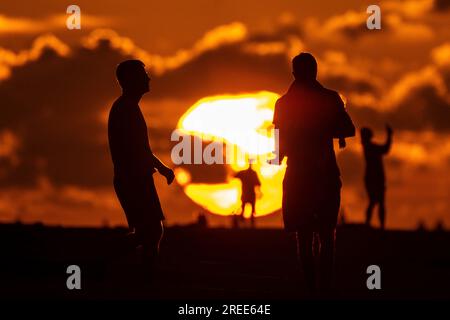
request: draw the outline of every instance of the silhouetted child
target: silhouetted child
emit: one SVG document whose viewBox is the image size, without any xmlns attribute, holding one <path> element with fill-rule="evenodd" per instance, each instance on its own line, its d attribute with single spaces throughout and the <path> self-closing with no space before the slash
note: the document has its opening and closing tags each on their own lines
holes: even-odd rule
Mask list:
<svg viewBox="0 0 450 320">
<path fill-rule="evenodd" d="M 366 213 L 366 224 L 369 225 L 371 220 L 373 208 L 378 204 L 378 211 L 381 228 L 384 229 L 385 225 L 385 173 L 382 158 L 385 155 L 389 152 L 392 142 L 392 136 L 393 132 L 390 126 L 386 126 L 387 136 L 385 144 L 379 145 L 372 142 L 373 133 L 370 128 L 365 127 L 360 130 L 363 149 L 366 164 L 364 180 L 366 189 L 369 199 L 369 204 Z"/>
<path fill-rule="evenodd" d="M 251 205 L 251 224 L 253 228 L 255 224 L 254 220 L 255 216 L 256 192 L 255 188 L 260 186 L 261 184 L 257 174 L 252 168 L 250 163 L 248 169 L 239 172 L 234 176 L 241 180 L 242 186 L 241 200 L 242 206 L 241 215 L 241 219 L 245 219 L 244 218 L 245 207 L 247 203 Z"/>
</svg>

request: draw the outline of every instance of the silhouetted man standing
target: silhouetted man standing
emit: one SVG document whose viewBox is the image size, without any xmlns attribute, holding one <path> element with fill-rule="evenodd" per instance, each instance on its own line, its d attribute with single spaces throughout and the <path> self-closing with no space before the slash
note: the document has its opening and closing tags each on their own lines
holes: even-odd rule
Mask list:
<svg viewBox="0 0 450 320">
<path fill-rule="evenodd" d="M 311 294 L 317 290 L 316 273 L 314 266 L 313 247 L 313 240 L 314 232 L 318 233 L 320 238 L 320 248 L 318 277 L 320 289 L 325 292 L 330 288 L 333 267 L 335 230 L 340 203 L 340 192 L 341 186 L 340 173 L 336 161 L 333 145 L 333 138 L 339 138 L 341 148 L 345 146 L 345 137 L 355 136 L 355 128 L 345 109 L 344 103 L 337 92 L 325 88 L 316 80 L 317 72 L 317 64 L 315 59 L 310 53 L 302 53 L 293 59 L 293 74 L 295 79 L 285 95 L 278 100 L 275 107 L 273 123 L 279 131 L 279 146 L 280 158 L 287 156 L 287 168 L 283 183 L 283 192 L 282 207 L 285 230 L 296 232 L 298 253 L 303 268 L 306 284 Z"/>
<path fill-rule="evenodd" d="M 241 180 L 242 186 L 241 200 L 242 206 L 241 215 L 241 219 L 244 219 L 245 206 L 248 202 L 251 206 L 251 223 L 253 228 L 255 224 L 254 220 L 255 218 L 255 211 L 256 195 L 255 188 L 261 185 L 257 174 L 252 168 L 250 163 L 248 169 L 239 172 L 234 176 Z"/>
<path fill-rule="evenodd" d="M 145 266 L 153 266 L 159 250 L 159 244 L 163 231 L 162 221 L 164 217 L 157 193 L 152 174 L 157 171 L 166 177 L 168 185 L 174 180 L 174 172 L 166 166 L 153 154 L 149 143 L 146 123 L 138 104 L 143 94 L 149 91 L 149 83 L 150 79 L 144 68 L 144 64 L 138 60 L 128 60 L 119 64 L 116 71 L 117 80 L 122 88 L 122 94 L 114 103 L 110 111 L 108 123 L 108 133 L 110 150 L 114 167 L 114 187 L 118 198 L 127 218 L 128 224 L 136 241 L 136 245 L 142 245 Z"/>
<path fill-rule="evenodd" d="M 389 152 L 392 142 L 392 136 L 393 132 L 391 126 L 386 126 L 387 136 L 385 144 L 379 145 L 372 142 L 373 133 L 371 129 L 366 127 L 361 129 L 361 138 L 366 164 L 365 175 L 364 180 L 367 193 L 369 197 L 369 204 L 366 213 L 366 224 L 370 226 L 370 223 L 374 206 L 378 204 L 378 210 L 381 229 L 384 229 L 385 225 L 385 175 L 382 157 Z"/>
</svg>

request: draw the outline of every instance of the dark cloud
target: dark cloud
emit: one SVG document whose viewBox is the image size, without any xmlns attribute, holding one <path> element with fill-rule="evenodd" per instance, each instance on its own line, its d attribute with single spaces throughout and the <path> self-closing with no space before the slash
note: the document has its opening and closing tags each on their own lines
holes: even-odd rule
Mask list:
<svg viewBox="0 0 450 320">
<path fill-rule="evenodd" d="M 172 72 L 168 72 L 160 77 L 154 79 L 153 87 L 154 91 L 150 98 L 160 98 L 167 97 L 187 99 L 198 99 L 208 95 L 227 93 L 238 93 L 251 91 L 266 90 L 281 92 L 285 90 L 290 81 L 290 66 L 285 54 L 271 55 L 257 55 L 243 52 L 240 45 L 231 45 L 213 51 L 209 51 L 194 59 Z"/>
<path fill-rule="evenodd" d="M 387 122 L 396 129 L 403 130 L 419 131 L 429 129 L 438 132 L 449 132 L 450 130 L 450 104 L 442 97 L 438 95 L 433 87 L 424 87 L 419 90 L 412 92 L 407 99 L 401 102 L 399 106 L 389 111 L 377 110 L 377 106 L 363 107 L 355 107 L 350 104 L 348 107 L 350 113 L 358 127 L 367 126 L 382 130 Z"/>
<path fill-rule="evenodd" d="M 15 167 L 3 160 L 0 164 L 0 185 L 6 186 L 17 185 L 34 185 L 39 177 L 45 176 L 56 185 L 66 184 L 88 186 L 106 185 L 110 184 L 112 170 L 107 146 L 105 117 L 113 100 L 119 95 L 119 89 L 114 78 L 114 72 L 116 65 L 127 57 L 110 48 L 107 42 L 103 42 L 96 50 L 78 49 L 67 57 L 61 57 L 50 49 L 46 50 L 38 60 L 12 70 L 12 76 L 0 83 L 0 99 L 2 103 L 2 116 L 0 120 L 0 130 L 8 129 L 20 139 L 21 145 L 17 152 L 19 163 Z M 238 46 L 232 45 L 204 53 L 178 69 L 160 76 L 153 76 L 152 93 L 145 98 L 151 100 L 166 99 L 185 99 L 192 102 L 207 95 L 262 90 L 283 91 L 289 82 L 289 65 L 284 55 L 266 57 L 242 52 Z M 168 145 L 159 143 L 159 140 L 168 139 L 173 128 L 152 128 L 151 137 L 156 149 L 168 151 Z M 184 111 L 178 110 L 179 116 Z M 186 109 L 191 105 L 187 102 Z"/>
<path fill-rule="evenodd" d="M 39 177 L 48 177 L 51 182 L 57 185 L 68 185 L 93 186 L 110 185 L 112 171 L 106 136 L 106 116 L 111 103 L 120 93 L 114 77 L 115 66 L 127 57 L 110 48 L 108 42 L 103 42 L 96 50 L 76 49 L 67 57 L 59 56 L 49 49 L 37 60 L 12 70 L 12 76 L 0 83 L 0 97 L 2 113 L 0 120 L 0 132 L 7 129 L 19 138 L 20 145 L 16 155 L 19 160 L 16 164 L 0 159 L 0 186 L 34 184 Z M 176 107 L 167 106 L 165 112 L 174 118 L 169 122 L 154 128 L 150 122 L 152 144 L 155 150 L 168 154 L 170 147 L 168 140 L 178 118 L 197 99 L 210 95 L 265 90 L 283 93 L 291 81 L 290 65 L 285 53 L 262 55 L 243 50 L 246 42 L 224 45 L 215 49 L 206 51 L 175 70 L 152 76 L 152 92 L 143 100 L 155 104 L 165 99 L 173 99 L 185 102 Z M 426 128 L 449 131 L 450 105 L 431 88 L 425 87 L 414 91 L 394 111 L 384 112 L 373 106 L 364 108 L 349 106 L 349 111 L 357 126 L 368 125 L 381 128 L 387 121 L 399 129 L 419 130 Z M 362 80 L 355 80 L 344 76 L 324 78 L 324 84 L 334 89 L 374 93 L 375 89 L 371 84 Z M 223 171 L 215 170 L 217 174 L 207 174 L 216 181 L 223 181 Z M 355 163 L 355 158 L 343 155 L 345 163 Z M 271 40 L 279 39 L 278 35 L 272 36 Z M 199 181 L 203 181 L 199 174 Z"/>
<path fill-rule="evenodd" d="M 338 30 L 344 35 L 350 39 L 357 39 L 357 38 L 362 36 L 363 35 L 367 35 L 367 33 L 373 30 L 368 30 L 368 29 L 365 22 L 357 25 L 347 25 Z"/>
<path fill-rule="evenodd" d="M 9 129 L 20 138 L 21 146 L 17 154 L 20 164 L 0 181 L 2 185 L 19 184 L 34 184 L 38 176 L 46 176 L 55 184 L 71 184 L 92 185 L 103 184 L 110 179 L 111 170 L 108 159 L 108 150 L 106 144 L 106 125 L 101 120 L 101 112 L 107 109 L 107 105 L 118 92 L 114 80 L 114 69 L 116 64 L 124 58 L 115 52 L 101 48 L 94 51 L 80 49 L 71 56 L 66 58 L 58 56 L 48 49 L 39 60 L 13 70 L 12 77 L 0 84 L 0 98 L 2 102 L 2 116 L 0 120 L 0 129 Z"/>
<path fill-rule="evenodd" d="M 386 115 L 386 116 L 395 127 L 399 129 L 415 130 L 430 129 L 440 132 L 446 132 L 450 131 L 450 103 L 447 101 L 437 93 L 435 88 L 431 86 L 424 86 L 413 92 L 403 101 L 401 102 L 400 106 Z"/>
<path fill-rule="evenodd" d="M 369 126 L 375 128 L 383 128 L 388 120 L 385 113 L 379 111 L 374 107 L 355 107 L 350 104 L 348 106 L 348 111 L 352 118 L 357 128 L 362 128 L 360 127 Z"/>
<path fill-rule="evenodd" d="M 340 92 L 355 92 L 362 93 L 367 92 L 372 93 L 378 91 L 374 84 L 367 80 L 363 79 L 352 79 L 344 75 L 326 75 L 323 79 L 323 84 L 331 88 Z"/>
<path fill-rule="evenodd" d="M 392 168 L 398 169 L 402 167 L 404 163 L 402 160 L 396 157 L 392 156 L 390 156 L 385 160 L 387 165 L 388 165 Z"/>
<path fill-rule="evenodd" d="M 364 161 L 363 156 L 349 149 L 346 149 L 341 152 L 337 154 L 337 159 L 341 173 L 341 177 L 345 185 L 346 184 L 352 184 L 350 185 L 358 184 L 361 180 L 362 182 L 364 166 L 363 168 Z M 354 142 L 359 143 L 356 139 L 360 139 L 355 137 L 350 139 Z"/>
<path fill-rule="evenodd" d="M 268 33 L 257 33 L 250 35 L 249 40 L 251 42 L 265 42 L 278 41 L 283 40 L 289 37 L 293 36 L 301 38 L 303 35 L 301 28 L 296 24 L 283 24 L 281 25 L 277 25 L 275 31 Z"/>
<path fill-rule="evenodd" d="M 434 0 L 434 7 L 435 11 L 440 11 L 438 12 L 446 11 L 450 9 L 450 1 L 446 0 Z"/>
<path fill-rule="evenodd" d="M 438 81 L 441 76 L 445 83 L 450 77 L 450 72 L 444 69 L 440 70 L 436 70 L 436 74 L 431 78 L 418 85 L 414 83 L 403 81 L 406 79 L 400 79 L 396 85 L 400 85 L 402 91 L 408 92 L 402 95 L 402 97 L 387 109 L 381 109 L 382 100 L 382 96 L 375 91 L 369 91 L 375 89 L 368 86 L 363 86 L 362 89 L 367 89 L 367 92 L 377 97 L 381 105 L 369 105 L 362 107 L 357 107 L 352 105 L 351 100 L 348 106 L 350 112 L 356 123 L 362 126 L 372 126 L 378 129 L 383 128 L 386 123 L 390 123 L 395 129 L 416 131 L 427 130 L 448 133 L 450 130 L 450 102 L 445 92 L 441 92 L 442 88 L 438 89 L 435 84 L 434 80 Z M 344 85 L 347 80 L 343 79 L 339 81 L 335 84 L 344 91 L 348 88 L 353 88 L 353 81 L 348 85 Z M 426 76 L 418 72 L 417 81 Z M 356 81 L 354 89 L 359 88 Z"/>
<path fill-rule="evenodd" d="M 193 136 L 187 136 L 183 139 L 191 139 L 182 141 L 190 141 L 190 156 L 191 164 L 183 164 L 179 166 L 188 171 L 191 177 L 190 180 L 193 183 L 208 183 L 212 184 L 221 183 L 225 183 L 227 180 L 227 168 L 225 164 L 211 164 L 206 164 L 203 162 L 199 164 L 194 164 L 194 152 L 195 154 L 194 145 L 201 145 L 203 150 L 209 145 L 211 144 L 211 146 L 215 145 L 216 150 L 221 150 L 222 147 L 222 158 L 224 163 L 225 163 L 225 155 L 226 149 L 223 144 L 216 142 L 208 142 L 200 140 L 200 138 Z M 174 146 L 179 142 L 177 141 L 172 142 L 172 146 Z M 194 140 L 198 140 L 195 143 Z"/>
</svg>

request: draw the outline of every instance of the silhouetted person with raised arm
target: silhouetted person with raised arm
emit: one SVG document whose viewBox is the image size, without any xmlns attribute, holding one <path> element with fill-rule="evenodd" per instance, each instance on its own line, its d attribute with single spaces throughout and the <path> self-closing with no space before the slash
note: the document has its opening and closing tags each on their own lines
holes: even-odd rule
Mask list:
<svg viewBox="0 0 450 320">
<path fill-rule="evenodd" d="M 317 74 L 317 64 L 315 59 L 310 53 L 301 53 L 292 60 L 294 80 L 287 92 L 276 103 L 273 122 L 276 129 L 279 129 L 279 152 L 280 159 L 287 155 L 287 167 L 283 183 L 283 189 L 282 210 L 285 229 L 296 233 L 297 239 L 298 256 L 301 263 L 307 288 L 312 295 L 319 288 L 324 294 L 330 289 L 333 269 L 335 229 L 339 210 L 341 182 L 333 146 L 333 138 L 338 138 L 341 148 L 345 146 L 345 138 L 355 136 L 355 128 L 345 109 L 344 103 L 337 92 L 325 88 L 316 80 Z M 314 264 L 313 245 L 314 233 L 318 233 L 320 240 L 319 269 L 315 270 Z"/>
<path fill-rule="evenodd" d="M 371 129 L 365 127 L 360 130 L 361 138 L 366 165 L 364 180 L 366 189 L 369 199 L 369 204 L 366 213 L 366 225 L 370 225 L 373 209 L 378 203 L 378 210 L 381 229 L 384 229 L 385 225 L 385 175 L 382 157 L 388 153 L 391 147 L 392 141 L 392 136 L 393 132 L 391 126 L 386 126 L 387 138 L 385 143 L 381 145 L 372 142 L 373 133 Z"/>
<path fill-rule="evenodd" d="M 252 169 L 252 165 L 250 163 L 248 169 L 239 172 L 234 176 L 241 180 L 242 187 L 241 200 L 242 205 L 241 214 L 241 218 L 243 221 L 244 217 L 245 207 L 247 203 L 251 205 L 251 224 L 253 228 L 255 224 L 254 220 L 255 216 L 256 191 L 255 189 L 261 185 L 260 181 L 256 172 Z"/>
<path fill-rule="evenodd" d="M 119 64 L 116 71 L 117 80 L 122 88 L 122 94 L 114 103 L 110 111 L 108 123 L 108 133 L 110 150 L 114 168 L 114 188 L 121 205 L 125 213 L 130 230 L 130 238 L 134 238 L 136 246 L 142 245 L 144 266 L 153 267 L 157 256 L 163 231 L 162 221 L 164 217 L 152 175 L 157 171 L 166 177 L 168 185 L 174 180 L 174 172 L 161 162 L 153 153 L 150 147 L 146 122 L 138 104 L 143 95 L 148 92 L 150 79 L 141 60 L 128 60 Z"/>
</svg>

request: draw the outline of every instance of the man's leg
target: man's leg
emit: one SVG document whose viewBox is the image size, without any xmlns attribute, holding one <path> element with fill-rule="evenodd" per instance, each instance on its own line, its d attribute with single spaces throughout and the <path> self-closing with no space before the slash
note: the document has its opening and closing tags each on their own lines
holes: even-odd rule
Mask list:
<svg viewBox="0 0 450 320">
<path fill-rule="evenodd" d="M 245 219 L 245 215 L 244 217 L 245 211 L 245 207 L 246 203 L 242 198 L 241 203 L 242 203 L 241 208 L 241 213 L 240 217 L 243 222 Z"/>
<path fill-rule="evenodd" d="M 251 225 L 253 229 L 255 226 L 255 201 L 252 201 L 251 204 Z"/>
<path fill-rule="evenodd" d="M 157 288 L 155 281 L 157 278 L 157 260 L 159 252 L 159 245 L 163 232 L 162 222 L 155 219 L 154 221 L 146 221 L 138 226 L 136 229 L 136 235 L 141 244 L 139 257 L 140 255 L 141 264 L 136 271 L 138 276 L 138 281 L 136 284 L 138 287 L 146 292 L 151 288 L 151 292 L 155 293 L 153 290 Z"/>
<path fill-rule="evenodd" d="M 379 204 L 378 212 L 379 214 L 380 226 L 383 231 L 385 227 L 385 202 L 384 191 L 380 199 Z"/>
<path fill-rule="evenodd" d="M 373 209 L 376 203 L 372 198 L 371 196 L 370 199 L 369 204 L 366 211 L 366 225 L 370 226 L 370 224 L 372 216 Z"/>
<path fill-rule="evenodd" d="M 124 248 L 127 252 L 130 250 L 135 250 L 137 246 L 141 244 L 136 234 L 135 223 L 136 225 L 136 213 L 140 211 L 136 207 L 136 201 L 133 197 L 134 193 L 132 189 L 132 185 L 122 182 L 115 178 L 114 181 L 114 188 L 118 199 L 125 214 L 126 219 L 128 224 L 128 232 L 126 235 L 124 243 Z"/>
<path fill-rule="evenodd" d="M 319 287 L 322 293 L 326 293 L 330 290 L 332 282 L 334 265 L 334 257 L 335 235 L 335 229 L 326 229 L 319 232 L 321 245 L 320 248 L 319 262 L 320 266 L 319 268 L 320 272 L 319 277 Z"/>
<path fill-rule="evenodd" d="M 309 294 L 314 294 L 316 285 L 315 284 L 314 259 L 312 249 L 313 235 L 313 231 L 296 231 L 297 245 L 297 255 L 301 265 L 306 286 Z"/>
<path fill-rule="evenodd" d="M 137 235 L 141 241 L 143 248 L 143 263 L 146 268 L 153 269 L 156 263 L 159 252 L 159 248 L 160 242 L 162 238 L 163 232 L 163 226 L 161 221 L 156 220 L 154 221 L 148 222 L 143 225 L 136 228 Z"/>
</svg>

